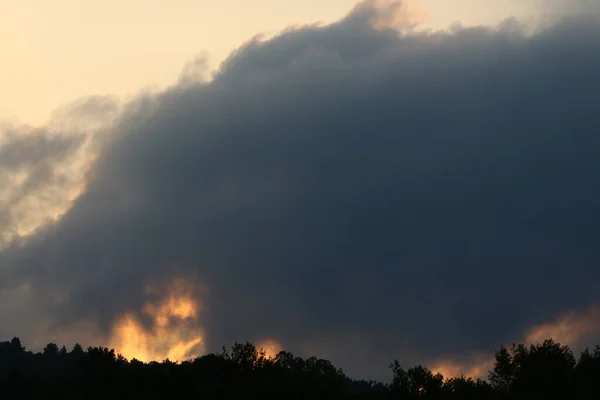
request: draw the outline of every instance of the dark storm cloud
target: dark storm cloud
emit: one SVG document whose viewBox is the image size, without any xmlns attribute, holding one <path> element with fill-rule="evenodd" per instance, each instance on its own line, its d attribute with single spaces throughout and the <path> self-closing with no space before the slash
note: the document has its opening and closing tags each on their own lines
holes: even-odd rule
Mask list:
<svg viewBox="0 0 600 400">
<path fill-rule="evenodd" d="M 45 290 L 61 290 L 71 295 L 52 310 L 58 325 L 93 316 L 108 327 L 115 316 L 126 308 L 140 309 L 146 284 L 192 275 L 211 290 L 203 299 L 203 318 L 209 350 L 235 340 L 276 338 L 291 350 L 304 349 L 333 360 L 354 375 L 385 377 L 388 362 L 395 357 L 407 364 L 468 351 L 488 350 L 522 337 L 523 330 L 561 310 L 582 308 L 599 301 L 600 251 L 599 155 L 600 24 L 594 19 L 567 20 L 529 38 L 512 23 L 500 29 L 460 29 L 452 33 L 402 35 L 371 29 L 365 19 L 354 16 L 330 26 L 305 28 L 288 32 L 266 42 L 250 41 L 229 58 L 211 82 L 176 86 L 159 95 L 140 98 L 125 111 L 115 129 L 115 138 L 96 163 L 87 190 L 58 224 L 31 238 L 27 245 L 4 252 L 14 276 L 1 282 L 6 288 L 22 278 Z"/>
</svg>

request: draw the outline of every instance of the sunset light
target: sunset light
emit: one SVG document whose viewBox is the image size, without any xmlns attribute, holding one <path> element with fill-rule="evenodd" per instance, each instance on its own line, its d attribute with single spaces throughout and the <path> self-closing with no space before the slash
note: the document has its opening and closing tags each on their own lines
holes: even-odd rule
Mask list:
<svg viewBox="0 0 600 400">
<path fill-rule="evenodd" d="M 202 330 L 199 326 L 197 320 L 199 312 L 198 305 L 189 292 L 178 292 L 186 286 L 181 284 L 175 284 L 171 288 L 166 297 L 162 298 L 157 304 L 149 303 L 144 306 L 143 313 L 151 319 L 152 325 L 147 327 L 132 313 L 128 313 L 118 320 L 113 329 L 109 342 L 109 347 L 113 347 L 127 358 L 148 362 L 168 359 L 172 361 L 182 361 L 200 356 L 204 351 Z"/>
<path fill-rule="evenodd" d="M 600 399 L 600 251 L 600 0 L 0 0 L 0 396 L 9 400 L 58 398 L 147 399 L 303 398 L 310 399 Z"/>
</svg>

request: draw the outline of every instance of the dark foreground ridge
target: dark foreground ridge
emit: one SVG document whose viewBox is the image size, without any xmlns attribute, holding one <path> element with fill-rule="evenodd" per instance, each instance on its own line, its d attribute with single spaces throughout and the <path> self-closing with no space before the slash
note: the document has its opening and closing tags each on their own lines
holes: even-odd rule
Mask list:
<svg viewBox="0 0 600 400">
<path fill-rule="evenodd" d="M 273 359 L 250 343 L 233 345 L 231 349 L 180 363 L 170 361 L 143 363 L 134 359 L 129 361 L 111 349 L 100 347 L 89 347 L 85 352 L 80 345 L 75 345 L 71 351 L 52 343 L 48 344 L 41 353 L 28 352 L 17 337 L 8 342 L 0 342 L 0 399 L 239 399 L 600 399 L 600 345 L 592 351 L 584 350 L 577 361 L 571 349 L 551 340 L 535 345 L 514 345 L 509 349 L 503 347 L 495 353 L 495 364 L 487 380 L 454 377 L 449 379 L 420 366 L 404 370 L 397 360 L 390 365 L 393 378 L 390 384 L 351 379 L 328 361 L 314 357 L 303 359 L 283 350 Z"/>
</svg>

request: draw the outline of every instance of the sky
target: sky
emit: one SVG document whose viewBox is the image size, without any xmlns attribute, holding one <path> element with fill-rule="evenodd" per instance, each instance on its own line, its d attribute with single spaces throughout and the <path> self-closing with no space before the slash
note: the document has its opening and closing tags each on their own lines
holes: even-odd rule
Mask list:
<svg viewBox="0 0 600 400">
<path fill-rule="evenodd" d="M 57 107 L 81 97 L 92 95 L 111 95 L 128 99 L 144 88 L 164 88 L 176 81 L 184 65 L 197 56 L 207 58 L 209 71 L 215 69 L 233 49 L 258 34 L 272 35 L 292 24 L 329 23 L 342 17 L 354 4 L 356 0 L 259 0 L 245 1 L 176 0 L 167 2 L 156 0 L 107 0 L 103 1 L 57 0 L 51 2 L 40 0 L 0 0 L 0 62 L 2 66 L 0 77 L 0 118 L 27 124 L 44 125 Z M 441 30 L 457 20 L 468 25 L 496 23 L 509 16 L 531 17 L 539 0 L 505 0 L 497 2 L 474 0 L 413 0 L 408 7 L 427 16 L 424 26 Z"/>
<path fill-rule="evenodd" d="M 595 1 L 390 1 L 157 1 L 53 2 L 4 0 L 0 17 L 0 330 L 0 337 L 19 336 L 28 347 L 39 349 L 49 342 L 105 345 L 142 360 L 181 360 L 217 350 L 236 341 L 253 341 L 273 355 L 280 349 L 329 359 L 354 377 L 390 380 L 389 363 L 396 358 L 406 367 L 420 363 L 443 373 L 485 376 L 495 349 L 514 342 L 536 342 L 550 336 L 577 349 L 600 340 L 600 298 L 597 290 L 600 226 L 598 134 L 600 119 L 600 8 Z"/>
</svg>

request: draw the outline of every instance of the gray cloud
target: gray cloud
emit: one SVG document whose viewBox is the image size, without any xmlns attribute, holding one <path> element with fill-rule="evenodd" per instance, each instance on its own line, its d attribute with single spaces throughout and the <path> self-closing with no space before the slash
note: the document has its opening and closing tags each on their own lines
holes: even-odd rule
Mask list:
<svg viewBox="0 0 600 400">
<path fill-rule="evenodd" d="M 102 147 L 108 141 L 110 136 L 106 130 L 118 115 L 119 109 L 117 102 L 113 98 L 97 96 L 78 100 L 57 110 L 47 125 L 39 128 L 6 124 L 0 125 L 0 249 L 39 228 L 68 208 L 71 198 L 81 185 L 91 159 Z"/>
<path fill-rule="evenodd" d="M 600 227 L 598 137 L 600 73 L 600 24 L 592 18 L 569 19 L 529 37 L 512 24 L 496 29 L 458 29 L 452 33 L 424 34 L 377 30 L 355 15 L 333 25 L 292 30 L 266 42 L 251 41 L 233 53 L 210 82 L 187 82 L 156 95 L 142 97 L 124 109 L 90 175 L 86 189 L 60 221 L 1 254 L 5 289 L 25 281 L 37 288 L 40 297 L 67 292 L 67 299 L 47 307 L 57 327 L 88 318 L 96 318 L 105 330 L 124 309 L 140 310 L 145 298 L 144 286 L 182 276 L 195 278 L 211 290 L 202 297 L 202 319 L 209 351 L 234 340 L 277 338 L 288 348 L 332 359 L 354 375 L 385 377 L 387 364 L 395 357 L 408 364 L 470 351 L 486 351 L 521 337 L 526 327 L 548 320 L 559 310 L 584 308 L 599 301 L 597 289 Z"/>
<path fill-rule="evenodd" d="M 59 160 L 69 155 L 74 147 L 77 147 L 79 138 L 75 137 L 61 137 L 51 138 L 43 132 L 37 132 L 33 134 L 28 134 L 8 132 L 3 141 L 3 145 L 0 149 L 0 168 L 5 169 L 17 169 L 24 166 L 30 166 L 55 160 Z"/>
<path fill-rule="evenodd" d="M 64 193 L 56 193 L 67 189 L 71 181 L 65 171 L 61 171 L 59 167 L 63 164 L 69 162 L 71 158 L 84 143 L 84 137 L 76 135 L 54 135 L 44 129 L 34 129 L 6 127 L 0 133 L 0 249 L 2 244 L 23 230 L 30 230 L 36 224 L 30 221 L 22 224 L 28 218 L 26 214 L 35 213 L 35 208 L 39 208 L 41 203 L 45 203 L 46 208 L 59 203 Z"/>
<path fill-rule="evenodd" d="M 541 4 L 546 8 L 551 10 L 556 11 L 564 15 L 583 15 L 591 13 L 596 13 L 600 12 L 600 3 L 594 0 L 545 0 Z"/>
</svg>

